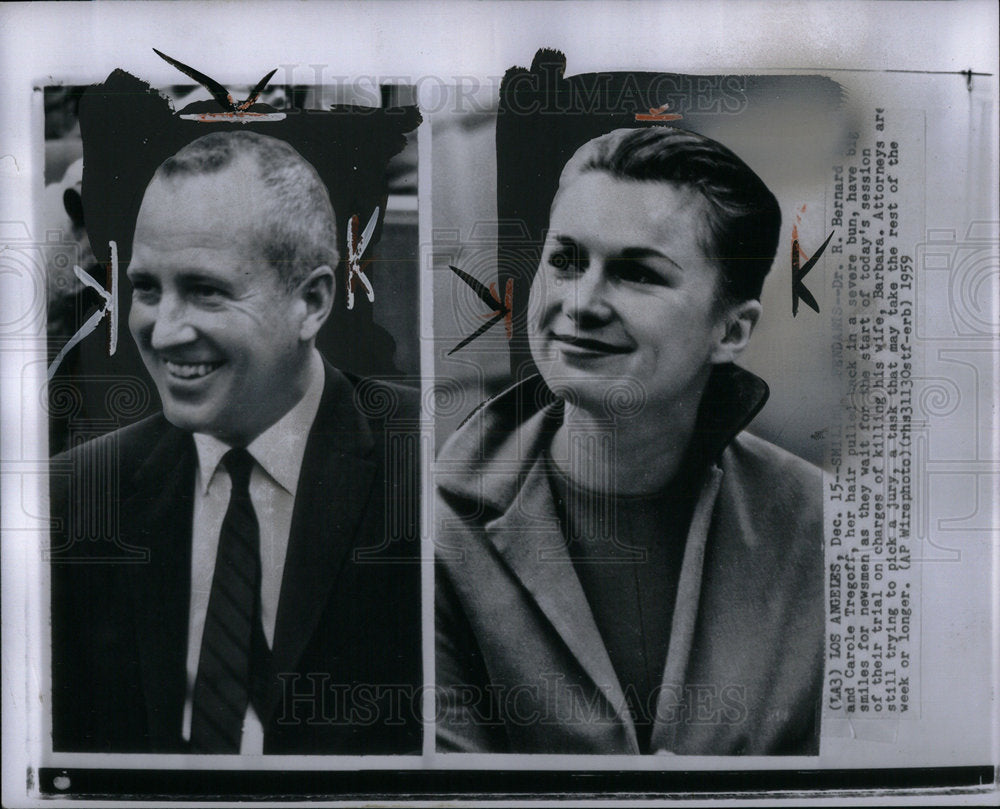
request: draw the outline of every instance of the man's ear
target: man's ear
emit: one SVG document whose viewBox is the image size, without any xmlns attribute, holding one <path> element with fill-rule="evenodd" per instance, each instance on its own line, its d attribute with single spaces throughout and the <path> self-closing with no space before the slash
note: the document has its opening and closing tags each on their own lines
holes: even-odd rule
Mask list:
<svg viewBox="0 0 1000 809">
<path fill-rule="evenodd" d="M 305 305 L 305 316 L 301 323 L 300 334 L 300 340 L 307 341 L 315 338 L 318 332 L 331 313 L 335 295 L 335 280 L 334 271 L 327 265 L 321 265 L 313 270 L 299 285 L 296 294 Z"/>
<path fill-rule="evenodd" d="M 743 352 L 748 344 L 754 328 L 762 313 L 761 302 L 752 299 L 740 302 L 731 306 L 720 318 L 720 336 L 711 358 L 712 363 L 721 364 L 735 361 Z"/>
</svg>

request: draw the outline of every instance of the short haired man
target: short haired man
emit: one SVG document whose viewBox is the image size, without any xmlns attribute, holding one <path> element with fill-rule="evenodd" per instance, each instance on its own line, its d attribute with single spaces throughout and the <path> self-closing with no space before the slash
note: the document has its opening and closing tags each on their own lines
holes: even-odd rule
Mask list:
<svg viewBox="0 0 1000 809">
<path fill-rule="evenodd" d="M 164 406 L 161 414 L 78 447 L 53 461 L 53 514 L 57 519 L 52 555 L 53 739 L 56 750 L 115 752 L 290 753 L 419 753 L 420 724 L 414 707 L 421 680 L 416 459 L 390 453 L 391 436 L 418 430 L 418 396 L 404 387 L 354 378 L 327 365 L 315 348 L 316 335 L 332 310 L 338 254 L 336 221 L 326 190 L 315 169 L 284 141 L 251 132 L 227 130 L 198 138 L 161 165 L 148 185 L 139 211 L 128 275 L 134 294 L 128 323 Z M 106 494 L 96 489 L 110 472 L 117 520 L 111 529 L 119 560 L 102 560 L 109 542 L 91 542 Z"/>
<path fill-rule="evenodd" d="M 761 286 L 775 254 L 781 217 L 777 202 L 761 180 L 734 153 L 707 138 L 680 130 L 660 127 L 615 131 L 582 145 L 563 170 L 528 308 L 530 348 L 540 372 L 487 402 L 450 438 L 438 461 L 437 672 L 439 750 L 554 753 L 816 754 L 823 661 L 822 503 L 819 470 L 785 451 L 742 431 L 765 402 L 768 386 L 736 365 L 761 313 Z"/>
</svg>

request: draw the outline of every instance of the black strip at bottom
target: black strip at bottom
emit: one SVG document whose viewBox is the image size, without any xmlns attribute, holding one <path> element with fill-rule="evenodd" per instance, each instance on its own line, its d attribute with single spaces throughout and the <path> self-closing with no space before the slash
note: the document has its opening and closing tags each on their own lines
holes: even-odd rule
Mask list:
<svg viewBox="0 0 1000 809">
<path fill-rule="evenodd" d="M 418 770 L 312 771 L 178 770 L 40 768 L 39 789 L 45 796 L 65 796 L 82 799 L 121 798 L 155 800 L 251 799 L 255 797 L 290 800 L 366 800 L 374 797 L 423 800 L 577 798 L 589 796 L 635 798 L 685 794 L 711 795 L 761 792 L 831 790 L 963 789 L 992 786 L 996 775 L 993 765 L 929 768 L 721 771 L 554 771 Z"/>
</svg>

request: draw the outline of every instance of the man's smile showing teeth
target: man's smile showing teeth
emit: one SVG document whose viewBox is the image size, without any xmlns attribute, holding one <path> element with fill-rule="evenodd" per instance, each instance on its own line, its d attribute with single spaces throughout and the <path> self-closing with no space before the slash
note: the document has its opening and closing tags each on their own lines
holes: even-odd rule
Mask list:
<svg viewBox="0 0 1000 809">
<path fill-rule="evenodd" d="M 206 376 L 221 366 L 224 363 L 218 362 L 184 363 L 167 360 L 163 361 L 169 374 L 174 377 L 184 379 L 194 379 Z"/>
</svg>

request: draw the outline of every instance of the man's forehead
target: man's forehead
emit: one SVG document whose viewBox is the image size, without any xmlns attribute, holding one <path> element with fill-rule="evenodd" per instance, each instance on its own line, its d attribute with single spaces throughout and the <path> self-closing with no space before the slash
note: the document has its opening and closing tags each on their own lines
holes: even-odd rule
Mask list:
<svg viewBox="0 0 1000 809">
<path fill-rule="evenodd" d="M 179 233 L 224 232 L 232 235 L 247 228 L 258 227 L 269 206 L 273 205 L 273 196 L 262 180 L 255 164 L 246 158 L 237 158 L 233 163 L 215 172 L 194 174 L 156 175 L 145 191 L 137 220 L 136 239 L 150 235 L 150 231 Z"/>
<path fill-rule="evenodd" d="M 199 171 L 193 169 L 168 171 L 162 167 L 158 169 L 146 190 L 144 197 L 170 195 L 188 197 L 195 201 L 202 199 L 213 202 L 227 201 L 238 204 L 243 200 L 233 194 L 249 194 L 251 198 L 262 198 L 267 195 L 268 189 L 262 177 L 259 164 L 254 156 L 246 154 L 237 154 L 223 167 L 211 170 Z"/>
</svg>

